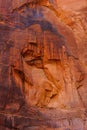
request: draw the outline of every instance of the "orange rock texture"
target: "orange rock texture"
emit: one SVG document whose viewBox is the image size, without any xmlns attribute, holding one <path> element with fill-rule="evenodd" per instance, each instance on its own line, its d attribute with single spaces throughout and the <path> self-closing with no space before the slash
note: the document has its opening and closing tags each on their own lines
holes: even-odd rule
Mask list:
<svg viewBox="0 0 87 130">
<path fill-rule="evenodd" d="M 21 0 L 0 0 L 0 130 L 87 130 L 87 1 L 85 0 Z"/>
</svg>

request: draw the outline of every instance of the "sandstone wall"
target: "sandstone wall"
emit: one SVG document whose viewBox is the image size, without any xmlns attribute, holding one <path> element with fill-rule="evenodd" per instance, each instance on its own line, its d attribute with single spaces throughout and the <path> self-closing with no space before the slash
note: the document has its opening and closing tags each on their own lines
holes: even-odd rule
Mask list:
<svg viewBox="0 0 87 130">
<path fill-rule="evenodd" d="M 0 0 L 0 126 L 1 126 L 0 130 L 9 130 L 13 129 L 24 130 L 45 130 L 43 129 L 51 130 L 49 129 L 56 130 L 87 130 L 87 117 L 86 119 L 87 111 L 87 83 L 86 85 L 87 77 L 87 39 L 87 7 L 86 5 L 87 1 L 78 1 L 74 0 L 65 2 L 61 0 L 24 0 L 18 1 L 20 0 L 4 1 Z"/>
</svg>

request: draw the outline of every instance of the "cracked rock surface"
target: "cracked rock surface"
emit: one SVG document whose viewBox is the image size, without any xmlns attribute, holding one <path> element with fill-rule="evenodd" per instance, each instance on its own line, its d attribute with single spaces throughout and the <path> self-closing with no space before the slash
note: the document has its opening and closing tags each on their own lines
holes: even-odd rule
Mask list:
<svg viewBox="0 0 87 130">
<path fill-rule="evenodd" d="M 64 2 L 63 0 L 12 0 L 4 1 L 0 0 L 0 130 L 87 130 L 87 82 L 87 45 L 87 0 L 73 0 Z"/>
</svg>

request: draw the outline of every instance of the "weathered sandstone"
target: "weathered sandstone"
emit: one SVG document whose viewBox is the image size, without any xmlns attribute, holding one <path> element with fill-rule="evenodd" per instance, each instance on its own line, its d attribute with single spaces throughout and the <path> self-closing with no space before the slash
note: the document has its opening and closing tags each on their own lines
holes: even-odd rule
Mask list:
<svg viewBox="0 0 87 130">
<path fill-rule="evenodd" d="M 65 2 L 62 0 L 20 0 L 12 0 L 4 1 L 0 0 L 0 130 L 46 130 L 87 130 L 87 67 L 87 6 L 87 0 L 66 0 Z"/>
</svg>

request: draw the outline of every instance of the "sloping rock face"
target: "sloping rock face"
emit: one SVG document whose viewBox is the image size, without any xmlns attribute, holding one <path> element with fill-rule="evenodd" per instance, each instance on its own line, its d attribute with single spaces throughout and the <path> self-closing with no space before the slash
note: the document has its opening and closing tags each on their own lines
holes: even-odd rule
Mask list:
<svg viewBox="0 0 87 130">
<path fill-rule="evenodd" d="M 71 2 L 68 0 L 65 2 L 62 0 L 20 0 L 12 0 L 4 1 L 0 0 L 0 130 L 45 130 L 87 130 L 87 83 L 86 85 L 87 77 L 87 23 L 87 1 L 77 0 L 71 0 Z"/>
</svg>

